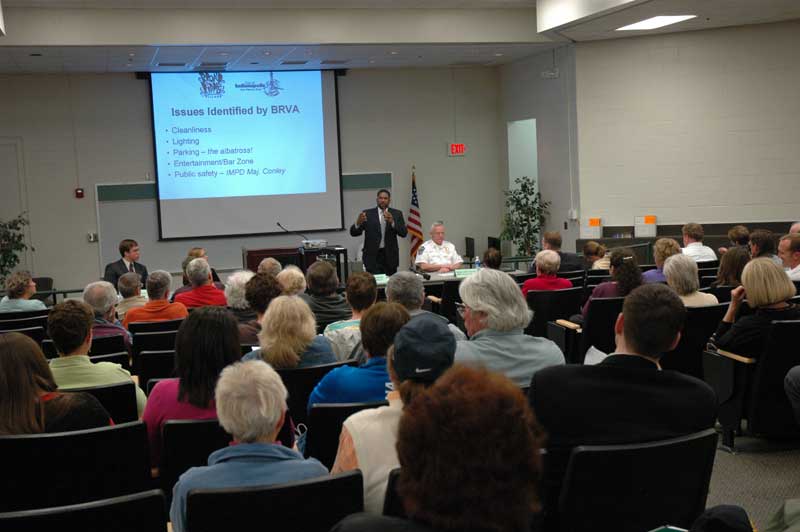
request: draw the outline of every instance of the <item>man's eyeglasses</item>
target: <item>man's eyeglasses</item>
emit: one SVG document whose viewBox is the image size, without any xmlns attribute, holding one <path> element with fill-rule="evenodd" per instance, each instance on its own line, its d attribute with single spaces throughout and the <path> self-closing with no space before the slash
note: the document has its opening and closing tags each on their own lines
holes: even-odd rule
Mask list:
<svg viewBox="0 0 800 532">
<path fill-rule="evenodd" d="M 458 315 L 463 319 L 466 308 L 469 308 L 464 304 L 460 302 L 456 302 L 455 304 Z"/>
</svg>

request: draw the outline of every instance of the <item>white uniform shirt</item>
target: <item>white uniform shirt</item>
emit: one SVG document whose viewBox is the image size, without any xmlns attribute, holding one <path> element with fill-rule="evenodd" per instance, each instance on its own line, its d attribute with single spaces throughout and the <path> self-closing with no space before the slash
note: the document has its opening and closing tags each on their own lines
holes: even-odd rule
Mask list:
<svg viewBox="0 0 800 532">
<path fill-rule="evenodd" d="M 717 260 L 717 257 L 714 251 L 709 247 L 704 245 L 700 242 L 692 242 L 682 249 L 682 253 L 692 258 L 697 262 L 704 262 Z"/>
<path fill-rule="evenodd" d="M 787 269 L 787 274 L 791 280 L 796 281 L 800 281 L 800 265 L 799 265 L 792 269 Z"/>
<path fill-rule="evenodd" d="M 441 245 L 436 244 L 433 240 L 427 240 L 419 247 L 414 264 L 424 263 L 438 265 L 449 265 L 463 262 L 462 258 L 457 252 L 454 245 L 447 241 L 443 241 Z"/>
</svg>

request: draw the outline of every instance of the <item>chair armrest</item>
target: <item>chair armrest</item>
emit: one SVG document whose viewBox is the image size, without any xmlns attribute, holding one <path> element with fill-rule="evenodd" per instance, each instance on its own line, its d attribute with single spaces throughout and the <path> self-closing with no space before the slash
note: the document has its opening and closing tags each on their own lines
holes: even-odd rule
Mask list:
<svg viewBox="0 0 800 532">
<path fill-rule="evenodd" d="M 748 364 L 754 364 L 758 361 L 755 359 L 746 357 L 730 352 L 723 350 L 719 349 L 715 353 L 719 355 L 741 363 Z"/>
<path fill-rule="evenodd" d="M 576 331 L 580 332 L 581 330 L 581 325 L 575 323 L 568 320 L 562 319 L 556 319 L 555 323 L 566 328 Z"/>
</svg>

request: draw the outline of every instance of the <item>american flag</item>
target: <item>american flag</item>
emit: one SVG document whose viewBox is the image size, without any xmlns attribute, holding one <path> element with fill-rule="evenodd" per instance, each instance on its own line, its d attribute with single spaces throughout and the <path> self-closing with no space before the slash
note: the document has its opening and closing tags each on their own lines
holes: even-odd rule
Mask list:
<svg viewBox="0 0 800 532">
<path fill-rule="evenodd" d="M 418 249 L 423 242 L 423 238 L 421 220 L 421 214 L 416 184 L 415 167 L 412 166 L 412 178 L 411 201 L 407 229 L 411 236 L 411 242 L 410 255 L 411 263 L 413 266 Z"/>
</svg>

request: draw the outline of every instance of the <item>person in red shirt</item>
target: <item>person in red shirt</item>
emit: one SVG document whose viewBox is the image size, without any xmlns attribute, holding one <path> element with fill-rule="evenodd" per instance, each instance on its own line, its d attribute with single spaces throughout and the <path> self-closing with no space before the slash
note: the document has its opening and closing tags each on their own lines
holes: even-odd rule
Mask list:
<svg viewBox="0 0 800 532">
<path fill-rule="evenodd" d="M 186 274 L 192 286 L 192 290 L 175 295 L 175 301 L 183 304 L 188 308 L 193 308 L 205 306 L 227 306 L 227 301 L 224 292 L 213 285 L 211 269 L 207 261 L 202 258 L 197 258 L 190 261 L 186 269 Z"/>
<path fill-rule="evenodd" d="M 536 270 L 537 277 L 524 281 L 521 289 L 524 296 L 526 296 L 528 291 L 555 290 L 572 288 L 572 282 L 567 279 L 558 278 L 556 274 L 559 269 L 561 260 L 559 255 L 555 251 L 549 250 L 545 250 L 538 253 L 535 260 Z"/>
<path fill-rule="evenodd" d="M 170 303 L 169 299 L 171 283 L 171 275 L 163 270 L 157 270 L 148 275 L 147 286 L 148 302 L 143 306 L 132 309 L 127 312 L 122 325 L 127 329 L 130 323 L 139 322 L 149 322 L 180 319 L 187 317 L 188 311 L 182 302 Z"/>
</svg>

